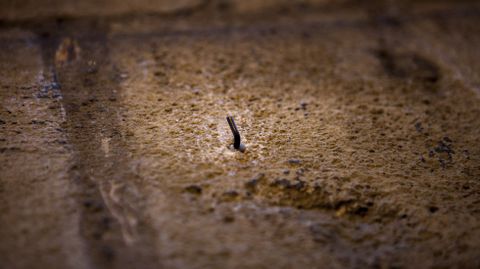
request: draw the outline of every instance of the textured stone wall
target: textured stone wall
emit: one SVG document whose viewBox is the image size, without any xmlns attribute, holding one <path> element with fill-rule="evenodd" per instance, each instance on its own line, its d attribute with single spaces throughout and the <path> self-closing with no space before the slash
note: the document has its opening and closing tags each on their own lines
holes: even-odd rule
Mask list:
<svg viewBox="0 0 480 269">
<path fill-rule="evenodd" d="M 0 2 L 0 246 L 0 268 L 480 268 L 480 64 L 480 7 L 473 1 L 196 1 L 4 1 Z M 232 135 L 225 117 L 233 115 L 247 150 L 243 153 L 231 149 Z"/>
</svg>

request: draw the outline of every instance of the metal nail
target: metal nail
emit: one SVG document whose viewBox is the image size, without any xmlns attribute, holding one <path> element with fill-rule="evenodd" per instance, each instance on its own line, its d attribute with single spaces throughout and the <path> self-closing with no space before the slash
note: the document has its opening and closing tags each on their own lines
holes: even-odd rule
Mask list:
<svg viewBox="0 0 480 269">
<path fill-rule="evenodd" d="M 245 147 L 242 143 L 241 145 L 241 137 L 234 120 L 232 116 L 227 116 L 226 118 L 231 130 L 234 137 L 234 140 L 233 145 L 235 149 L 240 151 L 243 152 L 245 151 Z"/>
</svg>

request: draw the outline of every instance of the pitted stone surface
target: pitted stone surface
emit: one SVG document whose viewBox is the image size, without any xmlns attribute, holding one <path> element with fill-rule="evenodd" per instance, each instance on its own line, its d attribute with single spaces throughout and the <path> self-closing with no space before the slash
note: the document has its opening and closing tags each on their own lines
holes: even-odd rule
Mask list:
<svg viewBox="0 0 480 269">
<path fill-rule="evenodd" d="M 480 164 L 480 103 L 478 54 L 480 10 L 477 4 L 468 2 L 433 2 L 372 3 L 364 7 L 347 1 L 173 1 L 164 1 L 146 14 L 152 2 L 113 7 L 116 1 L 105 1 L 95 6 L 87 1 L 77 8 L 68 4 L 36 14 L 11 5 L 0 30 L 0 105 L 0 246 L 0 264 L 9 268 L 360 268 L 368 267 L 429 268 L 478 268 L 480 264 Z M 247 149 L 244 154 L 231 149 L 232 136 L 225 117 L 233 114 Z M 39 4 L 26 1 L 24 8 Z M 93 14 L 90 7 L 99 7 Z"/>
</svg>

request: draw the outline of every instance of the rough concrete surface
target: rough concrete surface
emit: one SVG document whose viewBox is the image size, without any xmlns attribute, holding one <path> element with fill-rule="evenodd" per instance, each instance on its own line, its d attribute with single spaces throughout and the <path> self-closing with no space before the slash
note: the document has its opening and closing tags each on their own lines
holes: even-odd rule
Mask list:
<svg viewBox="0 0 480 269">
<path fill-rule="evenodd" d="M 0 268 L 480 268 L 480 5 L 473 1 L 179 1 L 21 1 L 0 2 Z M 232 136 L 225 117 L 234 116 L 246 148 L 245 154 L 232 149 Z"/>
</svg>

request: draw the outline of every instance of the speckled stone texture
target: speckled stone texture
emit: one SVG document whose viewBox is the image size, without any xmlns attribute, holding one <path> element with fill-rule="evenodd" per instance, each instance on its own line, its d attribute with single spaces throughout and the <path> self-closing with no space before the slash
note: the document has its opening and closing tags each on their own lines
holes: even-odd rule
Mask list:
<svg viewBox="0 0 480 269">
<path fill-rule="evenodd" d="M 474 1 L 297 1 L 106 1 L 90 1 L 10 1 L 0 3 L 0 268 L 480 268 L 480 6 Z M 234 150 L 226 115 L 234 117 L 246 148 L 245 154 Z"/>
</svg>

